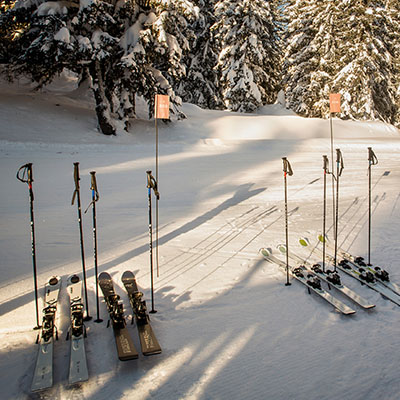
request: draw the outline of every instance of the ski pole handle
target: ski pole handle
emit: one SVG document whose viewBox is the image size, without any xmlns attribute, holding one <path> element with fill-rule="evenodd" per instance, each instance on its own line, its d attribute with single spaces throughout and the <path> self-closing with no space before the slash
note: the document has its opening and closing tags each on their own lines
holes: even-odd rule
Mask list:
<svg viewBox="0 0 400 400">
<path fill-rule="evenodd" d="M 20 181 L 28 184 L 30 194 L 32 202 L 34 200 L 33 191 L 32 189 L 33 175 L 32 163 L 28 163 L 22 166 L 21 166 L 17 172 L 16 178 Z"/>
<path fill-rule="evenodd" d="M 336 156 L 337 167 L 338 173 L 337 172 L 338 177 L 340 177 L 344 168 L 344 163 L 342 154 L 340 149 L 336 149 L 337 158 Z"/>
<path fill-rule="evenodd" d="M 150 171 L 146 171 L 147 175 L 147 187 L 149 190 L 149 194 L 152 188 L 153 190 L 155 195 L 158 201 L 160 197 L 160 195 L 158 191 L 157 182 L 151 173 L 152 171 L 148 170 Z"/>
<path fill-rule="evenodd" d="M 91 176 L 91 185 L 90 189 L 92 190 L 92 200 L 93 202 L 97 202 L 99 199 L 99 195 L 97 187 L 96 175 L 95 177 L 96 172 L 94 171 L 92 171 L 90 172 Z"/>
<path fill-rule="evenodd" d="M 376 165 L 378 164 L 378 160 L 376 156 L 371 147 L 368 147 L 368 155 L 369 165 Z"/>
<path fill-rule="evenodd" d="M 323 155 L 323 169 L 325 174 L 329 174 L 330 173 L 329 170 L 329 160 L 327 156 L 325 155 Z"/>
<path fill-rule="evenodd" d="M 80 179 L 79 172 L 79 162 L 75 162 L 74 164 L 73 162 L 74 168 L 74 173 L 73 175 L 75 184 L 75 188 L 72 199 L 71 204 L 72 205 L 73 205 L 76 197 L 80 189 L 79 183 Z"/>
<path fill-rule="evenodd" d="M 24 183 L 28 183 L 29 184 L 33 182 L 33 176 L 32 163 L 27 163 L 19 168 L 17 173 L 16 178 L 20 181 Z"/>
<path fill-rule="evenodd" d="M 283 162 L 283 171 L 285 176 L 287 175 L 291 176 L 293 175 L 293 171 L 289 162 L 286 157 L 284 157 L 282 158 Z"/>
</svg>

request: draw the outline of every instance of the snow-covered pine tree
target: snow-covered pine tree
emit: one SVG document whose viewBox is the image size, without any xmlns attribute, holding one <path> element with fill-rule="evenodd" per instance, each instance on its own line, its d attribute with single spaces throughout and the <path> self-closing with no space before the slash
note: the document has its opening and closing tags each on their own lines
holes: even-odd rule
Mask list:
<svg viewBox="0 0 400 400">
<path fill-rule="evenodd" d="M 389 40 L 393 47 L 394 56 L 393 59 L 393 64 L 394 74 L 392 78 L 393 85 L 396 89 L 395 99 L 397 99 L 395 121 L 395 125 L 400 128 L 400 108 L 398 99 L 400 99 L 400 2 L 397 0 L 387 0 L 385 3 L 386 15 L 388 19 L 389 24 L 388 24 L 391 28 L 389 34 Z"/>
<path fill-rule="evenodd" d="M 211 28 L 215 39 L 220 49 L 216 69 L 221 87 L 223 98 L 226 108 L 235 111 L 251 112 L 264 104 L 274 102 L 279 88 L 280 72 L 280 58 L 279 35 L 275 5 L 275 1 L 257 0 L 219 0 L 215 6 L 216 23 Z"/>
<path fill-rule="evenodd" d="M 190 39 L 190 50 L 184 60 L 185 65 L 187 72 L 186 76 L 181 80 L 178 91 L 184 101 L 195 104 L 203 108 L 214 109 L 224 108 L 221 94 L 219 90 L 219 84 L 217 75 L 214 70 L 215 65 L 217 64 L 219 51 L 211 33 L 210 28 L 216 21 L 214 13 L 214 7 L 216 0 L 207 1 L 203 0 L 195 0 L 194 3 L 198 6 L 199 12 L 198 16 L 193 22 L 191 26 L 194 34 Z"/>
<path fill-rule="evenodd" d="M 180 63 L 183 52 L 187 50 L 188 44 L 185 31 L 187 27 L 186 18 L 190 18 L 195 7 L 187 0 L 168 1 L 91 0 L 45 2 L 41 0 L 18 0 L 0 17 L 0 29 L 6 31 L 18 31 L 17 35 L 7 42 L 7 49 L 0 41 L 1 51 L 9 65 L 11 74 L 27 74 L 41 87 L 49 82 L 65 68 L 76 73 L 81 80 L 89 77 L 94 96 L 99 127 L 102 133 L 110 135 L 116 132 L 113 115 L 118 115 L 128 129 L 130 118 L 135 116 L 135 95 L 143 96 L 147 100 L 149 107 L 149 115 L 152 116 L 154 105 L 154 94 L 159 93 L 169 94 L 171 98 L 172 111 L 177 117 L 181 116 L 179 109 L 180 100 L 175 94 L 170 82 L 185 72 Z"/>
<path fill-rule="evenodd" d="M 306 1 L 292 1 L 287 9 L 289 21 L 286 39 L 287 44 L 283 68 L 284 74 L 283 80 L 288 107 L 304 116 L 325 117 L 329 116 L 329 92 L 338 92 L 342 94 L 341 118 L 376 119 L 394 123 L 395 113 L 395 103 L 393 81 L 394 70 L 393 65 L 393 46 L 389 38 L 392 27 L 381 2 L 365 0 L 354 0 L 322 2 L 308 0 Z"/>
</svg>

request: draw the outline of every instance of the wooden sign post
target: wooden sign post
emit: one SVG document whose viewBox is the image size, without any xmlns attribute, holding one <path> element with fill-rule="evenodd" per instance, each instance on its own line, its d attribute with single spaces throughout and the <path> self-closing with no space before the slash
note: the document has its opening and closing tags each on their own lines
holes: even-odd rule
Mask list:
<svg viewBox="0 0 400 400">
<path fill-rule="evenodd" d="M 155 118 L 156 142 L 155 179 L 159 188 L 158 165 L 158 128 L 157 119 L 170 119 L 169 112 L 169 96 L 165 95 L 155 94 L 155 113 L 154 111 Z M 156 257 L 157 273 L 157 277 L 159 277 L 159 271 L 158 248 L 158 205 L 159 197 L 157 197 L 156 202 Z"/>
</svg>

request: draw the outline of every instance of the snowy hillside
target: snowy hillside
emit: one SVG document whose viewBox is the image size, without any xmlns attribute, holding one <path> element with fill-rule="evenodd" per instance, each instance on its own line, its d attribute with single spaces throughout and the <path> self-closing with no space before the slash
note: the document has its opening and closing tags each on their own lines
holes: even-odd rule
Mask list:
<svg viewBox="0 0 400 400">
<path fill-rule="evenodd" d="M 40 93 L 30 91 L 26 85 L 1 85 L 0 130 L 1 175 L 0 208 L 0 264 L 1 384 L 3 399 L 251 399 L 396 400 L 400 392 L 399 361 L 400 307 L 343 273 L 342 282 L 377 306 L 367 312 L 333 289 L 330 293 L 354 309 L 357 314 L 346 317 L 295 280 L 286 288 L 284 274 L 276 265 L 263 260 L 258 249 L 269 246 L 279 258 L 276 246 L 285 240 L 282 157 L 288 157 L 295 173 L 288 180 L 290 251 L 319 262 L 319 252 L 300 248 L 298 238 L 307 236 L 313 248 L 322 229 L 323 155 L 330 155 L 329 120 L 299 118 L 278 105 L 266 106 L 255 115 L 204 110 L 188 104 L 183 105 L 187 120 L 159 126 L 160 148 L 160 225 L 159 238 L 160 276 L 155 278 L 155 313 L 150 320 L 163 350 L 161 354 L 124 362 L 118 360 L 111 327 L 106 329 L 107 314 L 103 298 L 100 303 L 101 324 L 88 322 L 86 343 L 89 380 L 76 387 L 68 387 L 69 341 L 64 340 L 70 323 L 66 279 L 73 273 L 82 274 L 76 206 L 70 206 L 74 189 L 73 162 L 80 162 L 82 209 L 90 205 L 90 171 L 96 171 L 100 199 L 97 204 L 99 270 L 109 272 L 125 306 L 129 330 L 138 349 L 139 343 L 135 325 L 130 325 L 131 310 L 120 279 L 125 269 L 134 271 L 150 308 L 149 245 L 146 170 L 154 168 L 155 136 L 154 121 L 136 120 L 128 134 L 120 127 L 117 137 L 107 137 L 97 132 L 95 115 L 84 93 L 63 91 L 60 82 Z M 333 120 L 335 147 L 342 150 L 345 167 L 340 182 L 339 225 L 339 245 L 354 254 L 366 256 L 368 220 L 368 146 L 372 147 L 380 162 L 373 169 L 372 261 L 389 271 L 393 281 L 400 284 L 400 256 L 398 227 L 400 220 L 400 134 L 393 126 L 375 123 Z M 43 285 L 52 274 L 63 277 L 57 316 L 59 338 L 54 347 L 54 387 L 35 395 L 30 390 L 37 353 L 31 255 L 28 188 L 15 178 L 19 166 L 32 161 L 38 277 L 42 305 Z M 95 317 L 96 309 L 91 210 L 83 218 L 90 314 Z M 332 239 L 332 210 L 329 196 L 327 225 Z"/>
</svg>

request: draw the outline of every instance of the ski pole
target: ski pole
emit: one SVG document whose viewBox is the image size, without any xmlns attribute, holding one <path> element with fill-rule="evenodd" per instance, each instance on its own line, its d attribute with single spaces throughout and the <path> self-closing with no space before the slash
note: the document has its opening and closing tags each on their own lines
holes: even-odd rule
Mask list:
<svg viewBox="0 0 400 400">
<path fill-rule="evenodd" d="M 27 183 L 29 189 L 30 207 L 30 214 L 31 236 L 31 248 L 33 269 L 34 289 L 35 296 L 36 318 L 36 325 L 33 329 L 40 329 L 39 318 L 38 293 L 37 275 L 36 254 L 35 235 L 34 214 L 33 205 L 34 197 L 32 184 L 33 180 L 33 176 L 32 163 L 27 163 L 19 168 L 16 176 L 18 180 L 24 183 Z"/>
<path fill-rule="evenodd" d="M 97 247 L 97 234 L 96 211 L 96 203 L 99 199 L 99 195 L 97 187 L 96 175 L 95 177 L 96 172 L 91 170 L 91 185 L 90 189 L 92 192 L 92 201 L 84 212 L 86 213 L 91 205 L 92 207 L 93 232 L 94 252 L 94 262 L 95 272 L 96 294 L 97 318 L 94 322 L 99 323 L 103 321 L 99 315 L 99 304 L 98 281 L 98 263 L 97 256 L 98 252 Z"/>
<path fill-rule="evenodd" d="M 336 149 L 336 156 L 337 154 L 336 161 L 337 166 L 336 181 L 336 205 L 335 226 L 335 243 L 334 264 L 334 270 L 336 273 L 337 261 L 337 254 L 338 226 L 338 220 L 339 198 L 339 179 L 341 175 L 344 168 L 344 164 L 342 154 L 340 150 L 341 149 Z"/>
<path fill-rule="evenodd" d="M 371 191 L 372 193 L 371 185 L 371 167 L 372 165 L 376 165 L 378 164 L 378 160 L 376 156 L 371 147 L 368 147 L 368 157 L 369 165 L 368 169 L 369 183 L 369 220 L 368 241 L 368 264 L 370 267 L 371 263 L 370 261 L 371 243 L 371 206 L 372 208 L 371 199 Z"/>
<path fill-rule="evenodd" d="M 153 243 L 152 226 L 152 211 L 151 192 L 152 188 L 157 199 L 160 197 L 159 193 L 157 189 L 157 182 L 153 176 L 152 177 L 151 171 L 146 171 L 147 175 L 148 202 L 149 210 L 148 216 L 149 220 L 149 240 L 150 262 L 151 288 L 151 292 L 152 308 L 150 313 L 154 313 L 158 312 L 154 308 L 154 286 L 153 263 L 153 246 L 152 241 Z"/>
<path fill-rule="evenodd" d="M 81 257 L 83 276 L 84 290 L 86 306 L 86 316 L 83 320 L 88 321 L 92 319 L 92 318 L 89 314 L 88 298 L 87 293 L 86 269 L 85 264 L 84 241 L 83 237 L 82 216 L 81 207 L 80 190 L 80 186 L 79 182 L 80 180 L 79 169 L 79 162 L 73 163 L 74 167 L 74 172 L 73 176 L 74 178 L 75 188 L 72 199 L 71 205 L 73 205 L 76 197 L 77 201 L 78 219 L 80 238 Z"/>
<path fill-rule="evenodd" d="M 288 218 L 287 195 L 287 175 L 292 176 L 293 172 L 290 164 L 286 157 L 282 157 L 283 162 L 284 182 L 285 207 L 285 222 L 286 244 L 286 271 L 287 279 L 285 285 L 288 286 L 292 284 L 289 281 L 289 249 L 288 222 Z"/>
<path fill-rule="evenodd" d="M 329 160 L 327 156 L 323 154 L 323 168 L 324 172 L 323 193 L 323 271 L 325 274 L 325 269 L 326 247 L 326 206 L 327 198 L 326 200 L 327 194 L 326 196 L 327 186 L 327 176 L 325 175 L 329 174 Z"/>
</svg>

